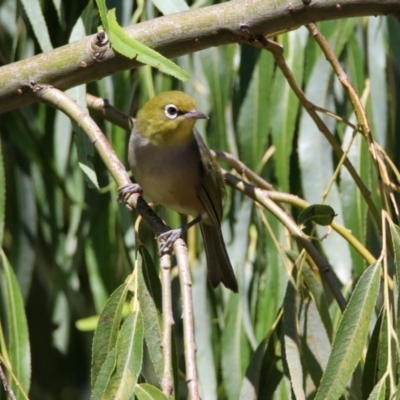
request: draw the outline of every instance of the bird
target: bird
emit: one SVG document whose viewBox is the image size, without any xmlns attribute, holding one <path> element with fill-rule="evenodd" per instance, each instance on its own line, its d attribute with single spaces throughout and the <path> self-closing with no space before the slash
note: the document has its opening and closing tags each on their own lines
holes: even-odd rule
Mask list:
<svg viewBox="0 0 400 400">
<path fill-rule="evenodd" d="M 137 191 L 138 185 L 141 191 L 154 202 L 184 215 L 191 215 L 194 219 L 178 228 L 159 235 L 164 241 L 160 247 L 161 254 L 171 248 L 176 239 L 180 238 L 192 225 L 199 224 L 203 239 L 207 262 L 208 278 L 213 288 L 217 287 L 220 283 L 234 292 L 238 292 L 238 284 L 225 245 L 221 229 L 221 221 L 223 214 L 223 198 L 225 194 L 225 186 L 223 177 L 219 167 L 194 125 L 197 119 L 209 119 L 206 115 L 197 109 L 194 99 L 189 95 L 181 91 L 174 90 L 159 93 L 152 98 L 138 111 L 134 125 L 130 135 L 128 151 L 128 161 L 136 184 L 121 186 L 120 191 L 124 197 L 131 191 Z"/>
</svg>

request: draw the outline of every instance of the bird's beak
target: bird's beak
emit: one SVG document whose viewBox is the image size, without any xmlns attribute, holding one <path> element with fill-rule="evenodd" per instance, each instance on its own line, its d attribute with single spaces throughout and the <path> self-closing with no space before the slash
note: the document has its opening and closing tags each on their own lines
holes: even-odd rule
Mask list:
<svg viewBox="0 0 400 400">
<path fill-rule="evenodd" d="M 197 110 L 191 110 L 183 115 L 187 119 L 209 119 L 209 117 L 203 113 Z"/>
</svg>

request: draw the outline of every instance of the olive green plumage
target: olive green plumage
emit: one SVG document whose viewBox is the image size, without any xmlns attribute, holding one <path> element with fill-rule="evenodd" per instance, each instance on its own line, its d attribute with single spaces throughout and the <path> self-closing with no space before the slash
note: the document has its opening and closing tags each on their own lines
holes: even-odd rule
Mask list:
<svg viewBox="0 0 400 400">
<path fill-rule="evenodd" d="M 199 134 L 194 128 L 196 119 L 208 117 L 196 110 L 196 104 L 190 96 L 180 91 L 170 91 L 158 94 L 148 102 L 144 106 L 138 113 L 129 144 L 129 162 L 134 178 L 148 197 L 152 200 L 182 214 L 191 215 L 199 221 L 206 251 L 209 280 L 214 288 L 221 282 L 228 288 L 236 292 L 239 288 L 226 250 L 221 231 L 221 221 L 223 213 L 222 200 L 225 193 L 223 178 L 219 168 Z M 189 226 L 183 226 L 182 233 Z"/>
</svg>

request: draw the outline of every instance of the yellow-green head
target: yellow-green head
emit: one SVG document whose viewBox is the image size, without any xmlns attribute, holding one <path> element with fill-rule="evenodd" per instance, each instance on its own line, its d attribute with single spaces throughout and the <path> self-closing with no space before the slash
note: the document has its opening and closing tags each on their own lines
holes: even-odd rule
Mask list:
<svg viewBox="0 0 400 400">
<path fill-rule="evenodd" d="M 186 143 L 191 137 L 193 129 L 196 119 L 208 119 L 206 115 L 196 109 L 196 103 L 189 95 L 180 91 L 166 91 L 155 96 L 143 106 L 143 108 L 138 112 L 136 120 L 136 127 L 142 136 L 148 138 L 155 144 L 167 147 Z"/>
</svg>

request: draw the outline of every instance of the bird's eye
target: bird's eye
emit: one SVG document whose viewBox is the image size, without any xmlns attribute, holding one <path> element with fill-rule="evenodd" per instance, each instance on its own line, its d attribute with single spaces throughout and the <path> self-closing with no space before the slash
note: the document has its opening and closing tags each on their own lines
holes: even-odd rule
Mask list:
<svg viewBox="0 0 400 400">
<path fill-rule="evenodd" d="M 164 109 L 165 115 L 170 119 L 175 119 L 179 114 L 178 109 L 175 105 L 171 104 L 168 104 Z"/>
</svg>

